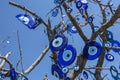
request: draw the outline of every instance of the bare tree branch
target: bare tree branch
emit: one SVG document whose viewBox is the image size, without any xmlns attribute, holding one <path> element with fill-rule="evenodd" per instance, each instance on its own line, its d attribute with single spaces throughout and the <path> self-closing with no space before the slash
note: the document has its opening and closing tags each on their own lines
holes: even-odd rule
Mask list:
<svg viewBox="0 0 120 80">
<path fill-rule="evenodd" d="M 3 60 L 0 65 L 0 69 L 4 67 L 6 61 L 4 60 Z M 9 56 L 10 56 L 11 52 L 8 52 L 5 57 L 7 60 Z"/>
<path fill-rule="evenodd" d="M 115 13 L 110 20 L 110 21 L 102 25 L 101 28 L 92 35 L 91 40 L 97 39 L 96 38 L 98 35 L 98 33 L 102 33 L 103 32 L 114 24 L 120 16 L 120 5 L 119 5 Z"/>
<path fill-rule="evenodd" d="M 13 66 L 12 64 L 6 57 L 0 56 L 1 59 L 5 60 L 5 63 L 6 61 L 9 65 L 11 69 Z"/>
<path fill-rule="evenodd" d="M 43 58 L 48 51 L 49 49 L 48 45 L 44 50 L 36 60 L 25 72 L 26 73 L 30 73 L 39 63 Z"/>
<path fill-rule="evenodd" d="M 85 43 L 88 41 L 87 37 L 86 37 L 81 29 L 73 16 L 69 13 L 67 13 L 67 17 L 68 16 L 70 20 L 73 24 L 77 30 L 79 34 L 82 38 Z M 63 6 L 66 12 L 67 6 L 67 4 L 65 3 L 63 3 Z"/>
<path fill-rule="evenodd" d="M 49 29 L 47 23 L 45 23 L 45 22 L 42 18 L 32 11 L 25 7 L 14 2 L 10 1 L 9 4 L 21 9 L 31 14 L 36 18 L 40 18 L 42 21 L 42 22 L 45 26 L 46 27 Z M 39 22 L 38 26 L 40 24 Z"/>
</svg>

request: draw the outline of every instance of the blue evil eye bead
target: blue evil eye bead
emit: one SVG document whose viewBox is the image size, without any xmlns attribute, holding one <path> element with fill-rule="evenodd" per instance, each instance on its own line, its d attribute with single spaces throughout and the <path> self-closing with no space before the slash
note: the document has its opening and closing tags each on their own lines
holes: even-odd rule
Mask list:
<svg viewBox="0 0 120 80">
<path fill-rule="evenodd" d="M 109 42 L 106 42 L 105 45 L 105 47 L 111 47 L 113 45 Z"/>
<path fill-rule="evenodd" d="M 67 24 L 68 30 L 69 32 L 74 33 L 78 33 L 76 29 L 72 23 L 68 23 L 70 24 Z"/>
<path fill-rule="evenodd" d="M 17 78 L 18 74 L 16 72 L 14 68 L 12 68 L 11 67 L 10 72 L 9 76 L 10 74 L 10 79 L 13 80 L 17 80 Z"/>
<path fill-rule="evenodd" d="M 84 80 L 82 77 L 80 80 Z"/>
<path fill-rule="evenodd" d="M 71 13 L 72 12 L 72 8 L 71 7 L 67 7 L 66 11 L 67 13 Z"/>
<path fill-rule="evenodd" d="M 84 10 L 87 10 L 88 8 L 88 4 L 83 4 L 83 6 L 82 6 Z"/>
<path fill-rule="evenodd" d="M 66 77 L 65 80 L 70 80 L 70 78 L 68 77 Z"/>
<path fill-rule="evenodd" d="M 78 71 L 79 70 L 79 66 L 77 65 L 75 65 L 74 68 L 75 71 Z"/>
<path fill-rule="evenodd" d="M 40 18 L 35 18 L 36 23 L 42 24 L 40 23 L 42 23 L 42 19 Z"/>
<path fill-rule="evenodd" d="M 58 0 L 54 0 L 54 3 L 57 4 L 58 4 Z"/>
<path fill-rule="evenodd" d="M 0 79 L 1 79 L 5 78 L 5 74 L 4 76 L 3 72 L 0 71 Z"/>
<path fill-rule="evenodd" d="M 118 80 L 118 71 L 115 66 L 110 66 L 110 72 L 112 77 L 116 80 Z"/>
<path fill-rule="evenodd" d="M 95 0 L 99 2 L 102 0 Z"/>
<path fill-rule="evenodd" d="M 115 39 L 112 43 L 112 47 L 120 47 L 120 42 L 116 40 Z M 120 50 L 112 49 L 114 52 L 119 52 Z"/>
<path fill-rule="evenodd" d="M 113 41 L 113 33 L 112 32 L 107 30 L 107 39 L 110 43 L 111 42 Z"/>
<path fill-rule="evenodd" d="M 88 73 L 85 71 L 83 71 L 83 77 L 86 79 L 88 79 Z"/>
<path fill-rule="evenodd" d="M 58 54 L 58 62 L 60 65 L 65 67 L 71 65 L 74 61 L 76 57 L 76 49 L 71 45 L 67 45 L 65 49 L 64 50 L 60 50 Z"/>
<path fill-rule="evenodd" d="M 84 11 L 84 10 L 85 9 L 81 8 L 80 7 L 79 11 L 83 16 Z"/>
<path fill-rule="evenodd" d="M 62 72 L 65 74 L 66 74 L 70 71 L 69 70 L 67 67 L 63 67 L 65 68 L 62 68 Z"/>
<path fill-rule="evenodd" d="M 49 45 L 51 50 L 54 51 L 58 51 L 63 49 L 67 46 L 68 40 L 64 35 L 56 35 L 58 36 L 54 36 L 56 37 L 51 40 Z"/>
<path fill-rule="evenodd" d="M 88 22 L 91 23 L 92 23 L 94 18 L 95 17 L 91 16 L 88 18 Z"/>
<path fill-rule="evenodd" d="M 100 28 L 98 26 L 94 26 L 94 30 L 96 31 Z"/>
<path fill-rule="evenodd" d="M 27 14 L 19 14 L 15 17 L 20 21 L 30 29 L 35 29 L 35 25 L 34 27 L 35 24 L 35 22 L 34 18 Z"/>
<path fill-rule="evenodd" d="M 54 0 L 54 3 L 57 4 L 61 4 L 66 0 Z"/>
<path fill-rule="evenodd" d="M 90 41 L 92 42 L 87 43 L 84 48 L 83 51 L 83 53 L 84 57 L 88 59 L 89 60 L 93 60 L 99 57 L 101 53 L 101 46 L 98 42 L 94 41 Z"/>
<path fill-rule="evenodd" d="M 58 78 L 61 79 L 63 79 L 64 75 L 62 71 L 58 65 L 54 64 L 53 64 L 51 68 L 51 71 L 52 75 L 53 75 Z"/>
<path fill-rule="evenodd" d="M 53 10 L 52 13 L 52 17 L 56 17 L 59 11 L 57 8 Z"/>
<path fill-rule="evenodd" d="M 76 8 L 79 9 L 82 7 L 82 2 L 81 1 L 77 1 L 76 4 Z"/>
<path fill-rule="evenodd" d="M 86 0 L 81 0 L 82 4 L 88 4 L 88 1 Z"/>
<path fill-rule="evenodd" d="M 107 61 L 113 61 L 114 60 L 114 56 L 111 54 L 106 54 L 105 57 Z"/>
<path fill-rule="evenodd" d="M 66 0 L 58 0 L 58 3 L 61 4 Z"/>
<path fill-rule="evenodd" d="M 76 20 L 79 21 L 81 19 L 78 17 L 76 17 Z"/>
</svg>

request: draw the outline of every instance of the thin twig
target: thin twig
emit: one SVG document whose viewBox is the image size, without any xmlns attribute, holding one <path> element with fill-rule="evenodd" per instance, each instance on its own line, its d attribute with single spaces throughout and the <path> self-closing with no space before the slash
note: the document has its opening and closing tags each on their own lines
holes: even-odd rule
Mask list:
<svg viewBox="0 0 120 80">
<path fill-rule="evenodd" d="M 39 63 L 43 58 L 48 51 L 49 49 L 48 45 L 44 50 L 36 60 L 37 61 L 33 61 L 35 62 L 24 72 L 26 73 L 30 73 L 36 66 L 36 65 L 40 64 Z"/>
<path fill-rule="evenodd" d="M 3 60 L 0 65 L 0 68 L 3 68 L 5 64 L 5 62 L 7 61 Z M 11 52 L 8 52 L 5 57 L 7 60 L 9 56 L 10 56 Z"/>
<path fill-rule="evenodd" d="M 20 59 L 22 70 L 23 74 L 24 72 L 24 68 L 22 58 L 22 51 L 20 43 L 19 35 L 19 31 L 17 29 L 17 35 L 18 45 L 19 49 Z"/>
<path fill-rule="evenodd" d="M 6 61 L 9 65 L 11 69 L 13 66 L 12 64 L 6 57 L 0 56 L 1 59 L 5 60 L 5 63 Z"/>
</svg>

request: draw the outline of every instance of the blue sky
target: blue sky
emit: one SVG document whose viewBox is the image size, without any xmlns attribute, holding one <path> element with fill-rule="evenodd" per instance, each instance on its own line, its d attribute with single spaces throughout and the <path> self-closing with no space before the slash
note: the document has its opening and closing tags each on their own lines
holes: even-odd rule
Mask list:
<svg viewBox="0 0 120 80">
<path fill-rule="evenodd" d="M 0 19 L 1 17 L 0 24 L 0 42 L 4 40 L 6 40 L 2 43 L 0 43 L 0 52 L 3 56 L 4 55 L 8 52 L 11 52 L 11 56 L 9 58 L 10 60 L 14 65 L 15 68 L 17 62 L 20 58 L 19 56 L 19 52 L 17 38 L 17 30 L 19 30 L 20 41 L 22 50 L 23 58 L 24 69 L 26 70 L 36 59 L 41 53 L 49 43 L 46 35 L 44 32 L 45 26 L 42 24 L 34 30 L 31 30 L 29 29 L 15 18 L 16 15 L 20 13 L 25 13 L 25 12 L 19 9 L 8 4 L 8 2 L 11 0 L 4 0 L 0 2 Z M 50 11 L 49 10 L 55 6 L 53 3 L 53 0 L 44 0 L 46 1 L 38 0 L 37 1 L 31 0 L 12 0 L 19 4 L 23 5 L 33 11 L 37 14 L 43 19 L 47 22 L 48 16 L 46 16 L 46 13 Z M 51 75 L 51 66 L 52 62 L 50 58 L 49 57 L 51 53 L 50 51 L 49 51 L 42 61 L 39 64 L 31 73 L 27 75 L 29 79 L 30 80 L 42 80 L 45 74 L 48 73 L 48 76 L 50 80 L 56 80 L 56 78 L 55 77 Z M 77 49 L 77 53 L 79 54 L 84 46 L 84 44 L 82 40 L 78 35 L 79 34 L 73 34 L 71 37 L 69 34 L 65 33 L 66 35 L 69 39 L 69 44 L 71 44 Z M 109 29 L 110 30 L 114 33 L 114 39 L 116 39 L 120 42 L 120 38 L 118 34 L 120 33 L 120 30 L 119 25 L 113 25 L 115 26 Z M 114 53 L 111 51 L 115 57 L 115 58 L 114 62 L 109 63 L 106 61 L 105 60 L 105 65 L 106 63 L 108 67 L 109 66 L 112 64 L 116 65 L 117 67 L 117 69 L 120 64 L 120 60 L 119 62 L 115 62 L 120 59 L 119 58 L 118 54 Z M 60 21 L 59 17 L 55 18 L 51 17 L 51 15 L 49 15 L 51 22 L 53 26 L 57 24 L 54 24 Z M 90 32 L 91 32 L 89 27 L 85 28 L 82 28 L 85 34 L 89 37 L 90 37 Z M 98 60 L 94 60 L 92 61 L 88 61 L 87 64 L 88 62 L 87 66 L 92 66 L 91 63 L 94 63 Z M 95 18 L 96 23 L 94 24 L 98 25 L 100 20 L 100 17 L 97 17 L 98 19 Z M 100 14 L 95 9 L 91 11 L 91 9 L 88 10 L 91 12 L 95 12 L 95 14 Z M 116 1 L 113 2 L 117 5 L 117 2 L 120 2 L 116 0 Z M 19 70 L 21 71 L 21 69 L 19 66 Z M 5 67 L 8 67 L 6 64 Z M 104 70 L 103 73 L 105 73 Z M 107 71 L 108 73 L 110 72 L 108 71 Z M 8 80 L 10 79 L 5 79 Z M 73 13 L 75 13 L 74 11 Z M 111 78 L 110 80 L 112 80 Z M 109 75 L 110 77 L 110 74 Z"/>
</svg>

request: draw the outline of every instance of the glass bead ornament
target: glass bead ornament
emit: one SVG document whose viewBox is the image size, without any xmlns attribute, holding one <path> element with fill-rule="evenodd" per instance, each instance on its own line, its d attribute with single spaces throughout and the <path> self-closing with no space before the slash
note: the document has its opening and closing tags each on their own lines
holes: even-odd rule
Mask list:
<svg viewBox="0 0 120 80">
<path fill-rule="evenodd" d="M 94 41 L 92 41 L 88 42 L 84 47 L 83 50 L 83 54 L 85 58 L 89 60 L 93 60 L 99 57 L 101 53 L 101 46 L 98 42 Z"/>
<path fill-rule="evenodd" d="M 3 80 L 5 78 L 5 74 L 4 76 L 3 72 L 0 71 L 0 79 Z"/>
<path fill-rule="evenodd" d="M 83 71 L 83 77 L 86 79 L 88 79 L 88 73 L 85 71 Z"/>
<path fill-rule="evenodd" d="M 80 80 L 85 80 L 82 78 L 80 78 Z"/>
<path fill-rule="evenodd" d="M 115 39 L 112 43 L 112 47 L 120 47 L 120 42 L 116 40 Z M 120 50 L 112 49 L 113 51 L 119 53 L 120 51 Z"/>
<path fill-rule="evenodd" d="M 82 7 L 82 2 L 79 0 L 76 2 L 76 8 L 79 9 Z"/>
<path fill-rule="evenodd" d="M 55 38 L 54 38 L 50 41 L 49 46 L 52 51 L 58 51 L 62 50 L 67 46 L 68 40 L 64 35 L 56 35 Z"/>
<path fill-rule="evenodd" d="M 113 39 L 113 33 L 111 31 L 107 30 L 107 41 L 111 42 L 111 44 L 114 40 Z"/>
<path fill-rule="evenodd" d="M 84 13 L 84 9 L 82 8 L 80 8 L 79 11 L 83 16 Z"/>
<path fill-rule="evenodd" d="M 25 25 L 30 29 L 35 29 L 37 27 L 33 25 L 37 24 L 35 23 L 35 19 L 31 16 L 27 14 L 20 14 L 16 15 L 16 18 Z"/>
<path fill-rule="evenodd" d="M 54 75 L 56 78 L 60 79 L 63 79 L 65 75 L 64 74 L 61 69 L 57 64 L 53 64 L 51 68 L 51 72 L 53 76 Z"/>
<path fill-rule="evenodd" d="M 76 49 L 71 45 L 67 45 L 64 49 L 59 51 L 58 56 L 58 62 L 61 66 L 65 67 L 71 65 L 74 61 L 76 58 L 77 52 L 76 54 Z"/>
<path fill-rule="evenodd" d="M 91 16 L 88 18 L 88 22 L 91 23 L 92 23 L 94 18 L 95 17 Z"/>
<path fill-rule="evenodd" d="M 88 1 L 86 0 L 81 0 L 82 4 L 88 4 Z"/>
<path fill-rule="evenodd" d="M 107 61 L 114 61 L 114 56 L 111 54 L 106 54 L 105 57 Z"/>
<path fill-rule="evenodd" d="M 97 31 L 99 28 L 99 26 L 94 26 L 94 30 Z"/>
<path fill-rule="evenodd" d="M 78 71 L 79 70 L 79 66 L 77 65 L 75 65 L 74 68 L 75 71 Z"/>
<path fill-rule="evenodd" d="M 72 23 L 68 23 L 67 25 L 68 29 L 69 32 L 74 33 L 78 33 L 78 32 L 75 27 Z"/>
<path fill-rule="evenodd" d="M 83 4 L 82 7 L 84 11 L 85 9 L 85 12 L 88 8 L 88 4 Z"/>
<path fill-rule="evenodd" d="M 10 80 L 17 80 L 17 78 L 18 74 L 16 72 L 14 68 L 11 68 L 9 72 L 10 78 Z"/>
<path fill-rule="evenodd" d="M 119 76 L 117 75 L 119 74 L 118 71 L 115 66 L 111 65 L 113 66 L 110 66 L 110 72 L 112 77 L 116 80 L 120 80 Z"/>
<path fill-rule="evenodd" d="M 59 5 L 63 3 L 65 0 L 54 0 L 55 5 L 56 4 L 60 4 Z"/>
<path fill-rule="evenodd" d="M 102 0 L 95 0 L 99 2 Z"/>
<path fill-rule="evenodd" d="M 71 13 L 72 12 L 72 8 L 71 7 L 67 7 L 66 11 L 67 13 Z"/>
<path fill-rule="evenodd" d="M 55 8 L 52 12 L 52 17 L 56 17 L 57 16 L 59 11 L 57 7 L 56 10 Z"/>
<path fill-rule="evenodd" d="M 70 80 L 70 78 L 68 77 L 66 77 L 65 80 Z"/>
<path fill-rule="evenodd" d="M 66 74 L 70 71 L 69 70 L 67 67 L 63 67 L 62 70 L 63 73 Z"/>
</svg>

